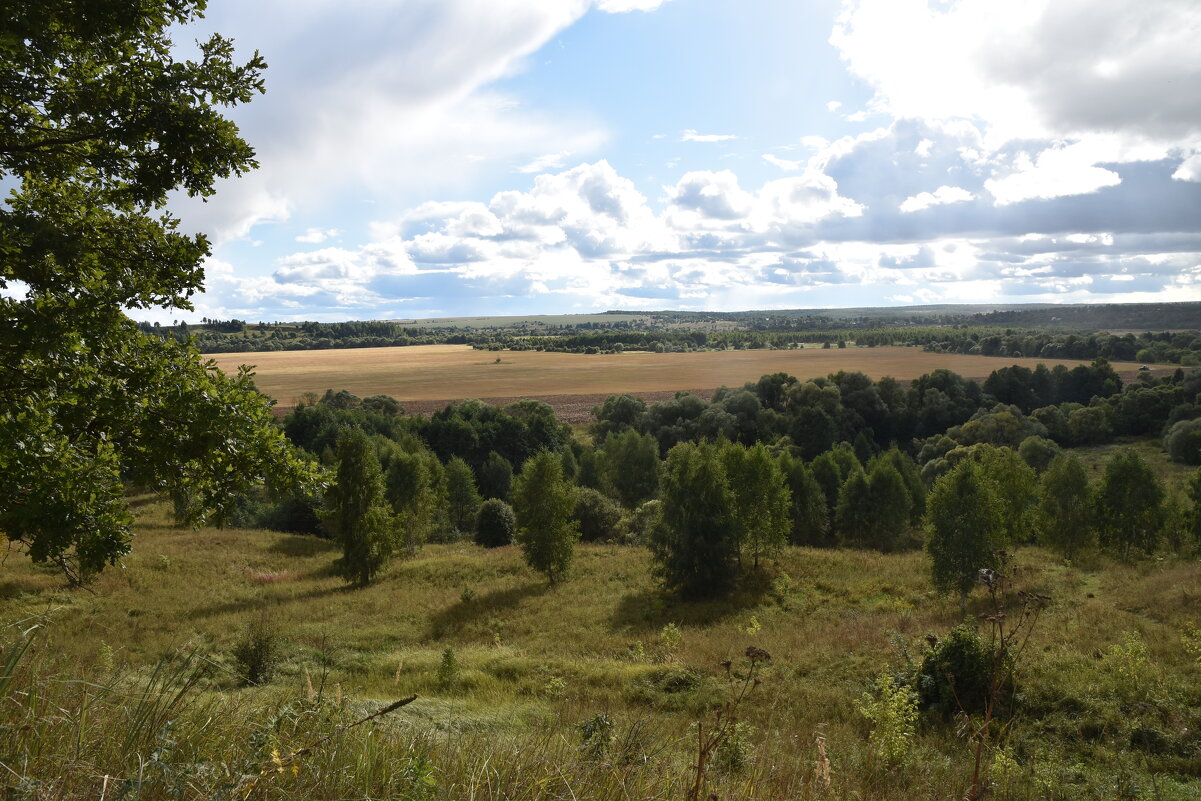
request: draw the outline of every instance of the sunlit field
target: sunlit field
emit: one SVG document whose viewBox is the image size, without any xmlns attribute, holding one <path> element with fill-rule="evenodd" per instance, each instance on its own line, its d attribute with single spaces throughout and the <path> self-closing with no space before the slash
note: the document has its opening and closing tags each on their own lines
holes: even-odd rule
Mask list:
<svg viewBox="0 0 1201 801">
<path fill-rule="evenodd" d="M 485 399 L 557 396 L 602 396 L 621 392 L 644 393 L 713 389 L 720 386 L 739 386 L 769 373 L 786 372 L 802 380 L 825 376 L 840 370 L 860 371 L 877 380 L 886 376 L 908 381 L 942 367 L 968 378 L 982 379 L 1000 367 L 1015 363 L 1032 368 L 1039 363 L 1077 365 L 1085 362 L 1066 360 L 1012 359 L 927 352 L 911 347 L 781 350 L 707 351 L 662 354 L 643 352 L 592 355 L 533 351 L 481 351 L 465 346 L 441 345 L 433 346 L 218 354 L 211 357 L 229 373 L 242 364 L 256 365 L 258 387 L 288 409 L 302 393 L 344 389 L 360 396 L 387 394 L 401 401 L 445 401 L 471 397 Z M 1132 378 L 1140 365 L 1116 362 L 1113 367 L 1127 379 Z"/>
</svg>

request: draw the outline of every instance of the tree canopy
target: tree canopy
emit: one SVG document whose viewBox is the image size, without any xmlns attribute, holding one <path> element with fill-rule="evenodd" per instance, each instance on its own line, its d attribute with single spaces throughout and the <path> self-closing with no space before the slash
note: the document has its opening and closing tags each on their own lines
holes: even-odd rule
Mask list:
<svg viewBox="0 0 1201 801">
<path fill-rule="evenodd" d="M 661 520 L 652 530 L 649 545 L 656 563 L 656 571 L 667 587 L 689 598 L 717 595 L 731 588 L 737 573 L 735 561 L 737 542 L 733 534 L 736 524 L 736 500 L 730 488 L 717 445 L 683 443 L 673 447 L 668 454 L 661 483 Z"/>
<path fill-rule="evenodd" d="M 572 560 L 575 544 L 580 536 L 579 523 L 571 518 L 575 503 L 575 495 L 569 483 L 563 478 L 561 461 L 549 451 L 543 451 L 532 457 L 514 483 L 513 492 L 513 508 L 518 525 L 516 539 L 524 554 L 527 564 L 546 575 L 551 584 L 555 584 L 566 575 Z"/>
<path fill-rule="evenodd" d="M 1137 548 L 1148 554 L 1153 553 L 1159 541 L 1163 522 L 1163 505 L 1165 491 L 1159 478 L 1135 450 L 1121 450 L 1111 458 L 1097 487 L 1095 512 L 1098 520 L 1101 545 L 1117 550 L 1124 559 L 1129 556 L 1132 548 Z"/>
<path fill-rule="evenodd" d="M 148 336 L 126 315 L 129 309 L 191 309 L 190 297 L 202 287 L 208 239 L 179 233 L 177 219 L 163 209 L 171 191 L 210 196 L 217 180 L 254 168 L 253 151 L 219 108 L 246 102 L 263 89 L 264 61 L 257 53 L 243 64 L 235 60 L 232 42 L 216 34 L 200 44 L 197 60 L 178 60 L 168 30 L 195 20 L 204 10 L 203 0 L 99 0 L 87 3 L 47 0 L 6 5 L 0 32 L 0 179 L 12 189 L 0 212 L 0 487 L 0 530 L 37 560 L 55 562 L 74 582 L 85 579 L 129 550 L 131 517 L 124 500 L 126 479 L 188 499 L 180 507 L 189 523 L 222 522 L 240 493 L 265 478 L 282 487 L 313 483 L 313 474 L 273 426 L 267 399 L 256 391 L 249 370 L 227 377 L 189 345 Z"/>
<path fill-rule="evenodd" d="M 927 549 L 930 560 L 933 583 L 940 593 L 958 592 L 963 608 L 968 593 L 976 581 L 980 569 L 995 569 L 998 565 L 997 549 L 1005 534 L 1003 506 L 992 483 L 983 475 L 980 465 L 971 460 L 963 460 L 937 481 L 928 497 L 926 517 Z"/>
</svg>

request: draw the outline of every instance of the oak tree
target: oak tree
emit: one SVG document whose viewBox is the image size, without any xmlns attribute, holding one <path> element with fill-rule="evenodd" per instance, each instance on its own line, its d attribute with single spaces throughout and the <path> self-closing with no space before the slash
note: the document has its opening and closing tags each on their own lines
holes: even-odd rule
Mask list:
<svg viewBox="0 0 1201 801">
<path fill-rule="evenodd" d="M 202 288 L 208 239 L 179 233 L 177 219 L 163 209 L 170 192 L 210 196 L 217 181 L 255 167 L 253 151 L 219 109 L 246 102 L 263 89 L 261 56 L 238 62 L 231 40 L 215 35 L 200 43 L 196 59 L 178 58 L 170 32 L 202 15 L 204 0 L 97 0 L 87 3 L 43 0 L 5 5 L 0 22 L 0 180 L 10 191 L 0 217 L 0 531 L 37 561 L 54 563 L 78 583 L 129 552 L 132 519 L 124 499 L 126 480 L 188 499 L 181 507 L 189 523 L 222 522 L 240 495 L 264 478 L 289 490 L 313 482 L 313 474 L 273 426 L 269 400 L 257 392 L 247 368 L 227 377 L 189 345 L 141 332 L 126 312 L 155 308 L 191 310 L 190 297 Z"/>
</svg>

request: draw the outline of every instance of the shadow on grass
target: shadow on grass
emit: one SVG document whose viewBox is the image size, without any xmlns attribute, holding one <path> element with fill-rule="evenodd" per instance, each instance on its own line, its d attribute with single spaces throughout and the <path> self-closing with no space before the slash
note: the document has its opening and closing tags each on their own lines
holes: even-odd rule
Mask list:
<svg viewBox="0 0 1201 801">
<path fill-rule="evenodd" d="M 159 502 L 163 500 L 162 496 L 152 492 L 152 494 L 133 496 L 127 496 L 126 503 L 129 508 L 141 508 Z"/>
<path fill-rule="evenodd" d="M 268 605 L 278 607 L 353 592 L 360 588 L 353 585 L 347 585 L 313 589 L 296 595 L 281 597 L 250 597 L 194 608 L 187 613 L 187 619 L 195 620 L 256 610 Z"/>
<path fill-rule="evenodd" d="M 28 594 L 33 594 L 41 592 L 47 589 L 60 589 L 56 588 L 47 588 L 34 577 L 28 578 L 13 578 L 0 582 L 0 600 L 12 600 Z M 62 589 L 67 587 L 65 580 L 64 580 Z"/>
<path fill-rule="evenodd" d="M 507 589 L 492 591 L 465 601 L 461 600 L 442 611 L 434 614 L 430 619 L 429 636 L 433 639 L 439 639 L 446 634 L 456 632 L 466 625 L 494 612 L 519 606 L 526 599 L 546 594 L 550 588 L 548 584 L 539 581 L 531 584 L 525 584 Z"/>
<path fill-rule="evenodd" d="M 746 609 L 758 607 L 770 599 L 773 575 L 762 568 L 748 568 L 738 580 L 732 592 L 711 598 L 685 600 L 674 594 L 658 589 L 629 593 L 622 598 L 610 620 L 610 630 L 617 632 L 625 631 L 646 632 L 658 631 L 669 622 L 684 626 L 703 626 L 717 623 Z"/>
<path fill-rule="evenodd" d="M 301 558 L 319 555 L 336 551 L 338 547 L 336 543 L 331 540 L 309 535 L 290 535 L 284 534 L 273 544 L 267 548 L 269 552 L 282 555 Z"/>
</svg>

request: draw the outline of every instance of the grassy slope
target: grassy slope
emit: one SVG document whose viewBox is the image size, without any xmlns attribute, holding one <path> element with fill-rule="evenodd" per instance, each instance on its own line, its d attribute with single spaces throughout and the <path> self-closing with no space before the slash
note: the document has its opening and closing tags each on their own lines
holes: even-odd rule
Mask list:
<svg viewBox="0 0 1201 801">
<path fill-rule="evenodd" d="M 747 772 L 714 778 L 722 798 L 819 797 L 812 780 L 815 734 L 823 732 L 834 767 L 834 796 L 958 798 L 966 785 L 967 748 L 951 726 L 925 721 L 905 766 L 891 770 L 874 758 L 856 702 L 884 666 L 902 666 L 901 641 L 915 652 L 926 633 L 943 633 L 958 621 L 956 604 L 931 595 L 922 555 L 792 549 L 730 602 L 684 605 L 655 591 L 643 549 L 581 546 L 571 580 L 552 589 L 524 566 L 515 548 L 487 551 L 468 545 L 435 545 L 393 566 L 375 587 L 348 591 L 331 571 L 334 548 L 321 540 L 257 531 L 181 531 L 167 526 L 167 507 L 148 500 L 142 507 L 137 546 L 123 568 L 107 570 L 90 593 L 63 591 L 58 579 L 13 555 L 0 573 L 0 621 L 44 619 L 47 631 L 35 648 L 33 688 L 65 675 L 134 687 L 162 655 L 193 649 L 218 665 L 201 694 L 204 719 L 182 716 L 200 735 L 171 735 L 193 749 L 190 761 L 245 762 L 251 775 L 271 756 L 266 742 L 286 753 L 370 705 L 416 692 L 421 698 L 378 726 L 360 728 L 302 761 L 303 768 L 255 781 L 253 791 L 267 796 L 352 797 L 430 793 L 437 798 L 683 797 L 695 719 L 710 720 L 728 689 L 720 660 L 735 659 L 753 642 L 774 656 L 745 709 L 757 760 Z M 1101 558 L 1087 570 L 1063 565 L 1038 548 L 1021 550 L 1019 585 L 1053 596 L 1024 664 L 1027 711 L 1012 741 L 1021 766 L 1005 798 L 1111 797 L 1120 782 L 1154 786 L 1163 798 L 1188 798 L 1201 784 L 1184 785 L 1201 767 L 1199 670 L 1182 643 L 1181 633 L 1201 622 L 1201 566 L 1194 560 L 1115 565 Z M 37 759 L 18 771 L 59 788 L 45 797 L 98 797 L 101 776 L 130 776 L 133 745 L 120 754 L 104 744 L 114 722 L 95 712 L 91 736 L 81 724 L 56 737 L 42 731 Z M 265 614 L 285 640 L 286 660 L 272 687 L 241 689 L 232 675 L 230 652 L 250 623 Z M 610 715 L 631 759 L 589 760 L 579 749 L 578 723 L 600 712 Z M 446 648 L 453 648 L 461 670 L 450 685 L 439 684 L 436 671 Z M 1146 659 L 1110 650 L 1134 631 L 1148 647 Z M 683 637 L 675 650 L 664 649 L 659 633 L 669 623 L 679 624 Z M 184 782 L 198 794 L 214 792 L 210 771 Z M 76 719 L 49 712 L 36 716 L 39 727 Z M 161 749 L 161 734 L 151 733 L 142 750 Z M 129 717 L 127 700 L 109 710 L 122 721 Z M 153 781 L 143 797 L 169 797 Z M 305 687 L 325 685 L 319 705 Z M 280 717 L 298 704 L 308 716 Z M 71 709 L 61 697 L 45 708 Z"/>
</svg>

